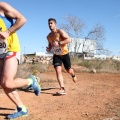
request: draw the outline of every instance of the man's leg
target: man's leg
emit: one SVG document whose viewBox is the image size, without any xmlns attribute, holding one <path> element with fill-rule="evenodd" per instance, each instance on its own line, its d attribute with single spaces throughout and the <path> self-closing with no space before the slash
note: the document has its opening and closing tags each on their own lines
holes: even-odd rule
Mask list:
<svg viewBox="0 0 120 120">
<path fill-rule="evenodd" d="M 17 61 L 16 57 L 13 57 L 9 59 L 5 61 L 4 60 L 4 65 L 3 72 L 2 77 L 3 75 L 2 80 L 2 86 L 5 92 L 10 99 L 18 106 L 22 106 L 23 104 L 19 97 L 18 93 L 15 91 L 15 88 L 21 87 L 27 85 L 28 85 L 28 80 L 23 79 L 19 79 L 15 80 L 17 79 L 14 80 L 14 78 L 16 74 L 18 65 L 18 61 Z"/>
<path fill-rule="evenodd" d="M 61 68 L 62 70 L 61 66 L 57 66 L 55 67 L 56 75 L 57 79 L 60 86 L 61 87 L 59 88 L 64 87 L 63 79 L 62 72 Z"/>
<path fill-rule="evenodd" d="M 16 90 L 15 92 L 14 85 L 15 87 L 14 78 L 15 77 L 17 70 L 18 62 L 16 58 L 17 57 L 13 57 L 9 59 L 4 61 L 2 74 L 1 83 L 2 86 L 6 94 L 10 99 L 16 106 L 17 110 L 17 112 L 14 113 L 10 115 L 8 115 L 8 118 L 13 118 L 13 119 L 21 116 L 25 116 L 28 115 L 28 111 L 27 109 L 23 104 L 17 92 Z M 22 84 L 26 85 L 28 84 L 28 81 L 25 82 L 21 84 L 24 85 Z M 19 113 L 18 111 L 19 110 Z"/>
<path fill-rule="evenodd" d="M 73 82 L 75 82 L 76 84 L 77 80 L 77 79 L 73 69 L 71 68 L 66 71 L 72 76 Z"/>
<path fill-rule="evenodd" d="M 74 71 L 71 67 L 71 63 L 69 54 L 67 54 L 63 56 L 63 63 L 66 70 L 72 77 L 74 83 L 75 82 L 76 84 L 77 79 L 75 75 Z"/>
<path fill-rule="evenodd" d="M 18 63 L 18 62 L 15 56 L 11 58 L 4 61 L 4 64 L 2 77 L 1 81 L 2 80 L 1 84 L 6 94 L 16 106 L 17 107 L 17 111 L 19 112 L 16 112 L 10 115 L 8 115 L 8 118 L 14 118 L 12 119 L 22 116 L 26 116 L 28 114 L 28 110 L 27 109 L 23 104 L 17 92 L 16 90 L 15 92 L 15 88 L 20 88 L 18 87 L 26 86 L 28 85 L 30 80 L 32 80 L 31 78 L 27 79 L 23 79 L 19 78 L 14 79 L 15 76 L 17 71 Z M 36 82 L 34 82 L 34 85 L 31 86 L 34 88 L 36 88 Z"/>
<path fill-rule="evenodd" d="M 53 57 L 53 64 L 56 72 L 56 76 L 60 87 L 60 91 L 56 93 L 63 95 L 62 94 L 62 93 L 65 94 L 67 94 L 65 92 L 63 79 L 62 72 L 62 66 L 61 68 L 62 64 L 61 56 L 55 55 Z"/>
<path fill-rule="evenodd" d="M 60 95 L 65 95 L 66 94 L 64 86 L 64 82 L 62 74 L 62 67 L 60 66 L 56 66 L 55 69 L 58 82 L 60 86 L 60 91 L 56 93 Z"/>
<path fill-rule="evenodd" d="M 13 52 L 9 52 L 5 55 L 8 56 L 4 59 L 6 59 L 4 62 L 4 66 L 3 79 L 2 81 L 3 87 L 11 89 L 19 88 L 25 86 L 31 87 L 34 91 L 34 93 L 38 96 L 40 93 L 40 86 L 37 81 L 35 76 L 32 75 L 27 79 L 18 78 L 14 79 L 14 77 L 16 74 L 18 63 L 17 59 L 18 61 L 20 57 L 20 54 L 18 53 Z"/>
<path fill-rule="evenodd" d="M 8 97 L 16 104 L 17 107 L 17 105 L 15 101 L 16 101 L 14 96 L 18 96 L 18 93 L 14 90 L 11 90 L 11 93 L 9 89 L 9 93 L 7 93 L 7 89 L 5 92 Z M 0 80 L 0 85 L 2 86 L 3 81 L 2 80 L 3 76 L 2 78 L 3 73 L 4 75 L 3 71 L 4 63 L 4 59 L 0 59 L 0 77 L 1 75 Z M 19 103 L 19 105 L 23 105 L 23 103 L 18 99 L 19 102 L 16 102 Z M 4 89 L 4 88 L 3 87 L 3 89 Z M 15 94 L 17 95 L 14 95 Z M 10 96 L 11 97 L 9 97 L 9 96 Z M 18 97 L 18 98 L 19 98 L 20 97 Z"/>
</svg>

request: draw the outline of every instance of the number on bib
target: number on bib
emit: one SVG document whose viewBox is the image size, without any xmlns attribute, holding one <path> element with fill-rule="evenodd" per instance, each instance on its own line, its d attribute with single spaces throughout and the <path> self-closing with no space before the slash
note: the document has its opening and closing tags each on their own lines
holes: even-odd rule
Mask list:
<svg viewBox="0 0 120 120">
<path fill-rule="evenodd" d="M 51 49 L 53 49 L 53 53 L 57 55 L 60 55 L 62 52 L 62 50 L 60 46 L 55 46 Z"/>
<path fill-rule="evenodd" d="M 7 44 L 7 40 L 0 40 L 0 54 L 6 53 L 7 51 L 8 45 Z"/>
</svg>

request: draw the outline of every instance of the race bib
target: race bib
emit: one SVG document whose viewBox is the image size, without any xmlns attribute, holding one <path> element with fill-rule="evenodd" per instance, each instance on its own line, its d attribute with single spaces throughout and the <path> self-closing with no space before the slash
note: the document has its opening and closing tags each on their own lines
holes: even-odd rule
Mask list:
<svg viewBox="0 0 120 120">
<path fill-rule="evenodd" d="M 7 40 L 0 40 L 0 54 L 2 54 L 7 52 L 8 44 L 7 45 Z"/>
<path fill-rule="evenodd" d="M 62 53 L 62 50 L 60 46 L 54 46 L 52 49 L 54 54 L 59 55 Z"/>
</svg>

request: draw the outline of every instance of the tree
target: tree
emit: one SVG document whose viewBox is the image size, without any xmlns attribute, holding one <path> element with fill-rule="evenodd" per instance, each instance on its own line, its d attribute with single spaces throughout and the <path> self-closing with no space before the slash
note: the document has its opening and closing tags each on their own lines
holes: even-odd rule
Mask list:
<svg viewBox="0 0 120 120">
<path fill-rule="evenodd" d="M 85 38 L 83 45 L 82 53 L 83 51 L 84 53 L 84 50 L 85 44 L 87 40 L 92 40 L 92 41 L 90 45 L 89 46 L 88 45 L 87 48 L 88 51 L 87 51 L 89 53 L 92 51 L 89 51 L 91 49 L 89 49 L 90 47 L 90 46 L 92 44 L 95 44 L 96 48 L 96 50 L 99 50 L 97 51 L 105 49 L 103 47 L 103 41 L 105 40 L 104 35 L 104 31 L 105 31 L 104 27 L 99 24 L 98 24 L 94 26 L 92 30 L 90 30 Z"/>
<path fill-rule="evenodd" d="M 64 16 L 64 21 L 65 19 L 66 23 L 59 25 L 59 29 L 60 28 L 66 31 L 68 35 L 72 38 L 76 38 L 74 41 L 75 47 L 74 45 L 75 50 L 74 48 L 75 54 L 77 51 L 77 47 L 78 43 L 77 38 L 79 38 L 82 32 L 84 27 L 85 27 L 85 25 L 83 21 L 77 17 L 73 16 L 66 16 L 65 18 Z M 70 46 L 70 45 L 69 43 L 68 46 L 68 50 Z"/>
<path fill-rule="evenodd" d="M 58 26 L 62 29 L 66 31 L 68 35 L 72 38 L 74 38 L 74 41 L 70 41 L 72 42 L 68 45 L 68 49 L 70 48 L 70 44 L 74 44 L 74 53 L 77 53 L 81 45 L 82 45 L 82 53 L 89 53 L 91 52 L 90 47 L 92 45 L 96 45 L 96 48 L 94 49 L 100 50 L 104 50 L 103 47 L 103 41 L 105 40 L 104 35 L 105 30 L 103 26 L 99 24 L 97 24 L 89 31 L 87 35 L 84 35 L 86 37 L 83 37 L 83 32 L 84 28 L 86 28 L 86 26 L 82 20 L 77 17 L 73 16 L 67 16 L 63 18 L 65 19 L 64 20 L 67 22 L 60 25 Z M 84 42 L 83 43 L 79 42 L 79 38 L 83 38 L 84 40 Z M 88 42 L 88 40 L 91 40 L 91 45 L 90 43 L 88 47 L 88 44 L 86 47 L 86 42 Z M 85 46 L 86 48 L 87 51 L 85 51 Z"/>
</svg>

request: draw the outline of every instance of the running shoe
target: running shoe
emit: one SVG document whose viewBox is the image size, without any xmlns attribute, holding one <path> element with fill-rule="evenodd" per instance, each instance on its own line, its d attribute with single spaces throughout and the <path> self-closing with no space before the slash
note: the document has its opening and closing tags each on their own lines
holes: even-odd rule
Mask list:
<svg viewBox="0 0 120 120">
<path fill-rule="evenodd" d="M 41 89 L 39 83 L 37 81 L 36 77 L 32 75 L 28 77 L 31 79 L 32 79 L 33 83 L 29 86 L 28 87 L 27 89 L 30 88 L 34 90 L 35 95 L 37 95 L 37 97 L 40 93 Z"/>
<path fill-rule="evenodd" d="M 58 95 L 64 95 L 68 94 L 64 91 L 66 90 L 61 90 L 56 93 Z"/>
<path fill-rule="evenodd" d="M 7 116 L 8 119 L 15 119 L 21 117 L 28 116 L 28 110 L 27 107 L 25 112 L 21 110 L 23 109 L 19 107 L 17 107 L 17 109 L 14 113 Z"/>
<path fill-rule="evenodd" d="M 76 83 L 77 81 L 77 77 L 76 76 L 72 76 L 73 82 Z"/>
</svg>

